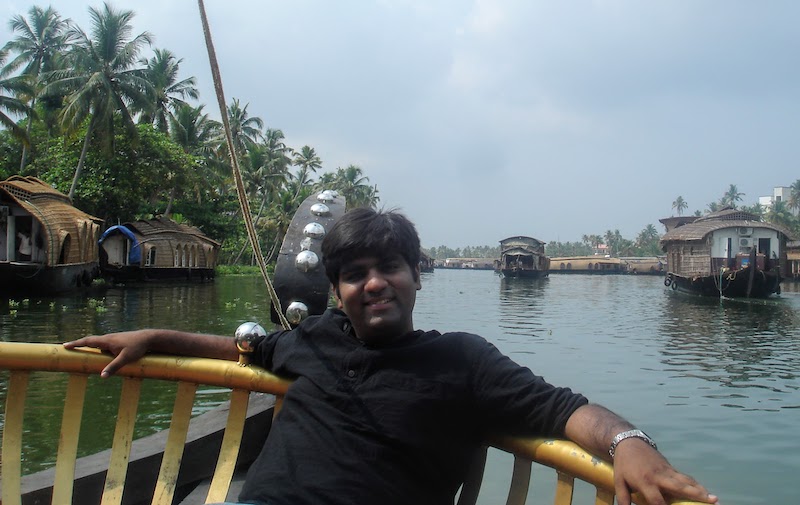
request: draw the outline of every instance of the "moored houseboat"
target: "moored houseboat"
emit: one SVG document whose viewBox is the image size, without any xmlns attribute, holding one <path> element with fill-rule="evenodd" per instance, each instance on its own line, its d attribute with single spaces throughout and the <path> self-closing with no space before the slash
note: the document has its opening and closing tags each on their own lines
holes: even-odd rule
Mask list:
<svg viewBox="0 0 800 505">
<path fill-rule="evenodd" d="M 534 278 L 545 277 L 549 275 L 550 260 L 545 254 L 545 243 L 532 237 L 522 236 L 513 236 L 500 241 L 501 256 L 498 267 L 499 272 L 508 277 L 521 277 Z"/>
<path fill-rule="evenodd" d="M 566 274 L 621 274 L 626 272 L 626 265 L 620 258 L 597 255 L 589 256 L 554 257 L 550 260 L 553 273 Z"/>
<path fill-rule="evenodd" d="M 218 256 L 220 244 L 206 236 L 196 227 L 174 221 L 165 217 L 152 218 L 109 227 L 99 239 L 100 253 L 100 266 L 103 276 L 115 282 L 162 280 L 205 280 L 214 278 L 214 269 Z"/>
<path fill-rule="evenodd" d="M 420 261 L 419 263 L 421 272 L 425 272 L 429 273 L 434 271 L 434 259 L 429 256 L 425 252 L 421 251 L 420 256 Z"/>
<path fill-rule="evenodd" d="M 99 274 L 98 253 L 96 244 L 102 224 L 101 220 L 75 208 L 69 198 L 40 179 L 33 177 L 13 176 L 0 183 L 0 294 L 20 292 L 38 294 L 61 292 L 90 285 Z"/>
<path fill-rule="evenodd" d="M 787 259 L 786 244 L 790 233 L 780 226 L 761 221 L 758 215 L 731 208 L 726 208 L 669 230 L 659 241 L 667 256 L 668 270 L 664 283 L 673 289 L 706 296 L 725 297 L 765 298 L 774 293 L 780 293 L 780 282 L 786 274 Z"/>
</svg>

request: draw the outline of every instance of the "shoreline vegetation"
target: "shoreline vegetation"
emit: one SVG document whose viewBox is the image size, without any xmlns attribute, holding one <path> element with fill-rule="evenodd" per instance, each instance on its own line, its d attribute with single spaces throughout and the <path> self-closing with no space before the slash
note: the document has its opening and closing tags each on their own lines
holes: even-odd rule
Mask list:
<svg viewBox="0 0 800 505">
<path fill-rule="evenodd" d="M 134 11 L 115 9 L 109 2 L 89 9 L 91 27 L 81 27 L 51 7 L 34 6 L 6 20 L 13 34 L 0 52 L 0 181 L 14 175 L 38 177 L 71 197 L 76 207 L 111 224 L 163 216 L 198 227 L 203 233 L 221 243 L 219 265 L 250 265 L 252 256 L 231 173 L 230 157 L 220 122 L 211 118 L 199 96 L 196 78 L 181 75 L 182 58 L 165 48 L 158 48 L 154 34 L 133 32 Z M 261 247 L 267 262 L 273 264 L 292 216 L 305 198 L 323 189 L 336 190 L 346 198 L 349 208 L 364 206 L 377 207 L 380 201 L 377 184 L 371 184 L 365 170 L 355 163 L 330 169 L 313 146 L 291 147 L 280 128 L 265 125 L 260 116 L 253 114 L 246 99 L 232 98 L 226 111 Z M 579 242 L 547 242 L 546 254 L 551 257 L 601 254 L 613 257 L 662 255 L 658 243 L 661 233 L 650 223 L 633 239 L 623 238 L 618 229 L 583 236 Z M 763 209 L 759 204 L 741 207 L 800 236 L 800 178 L 790 185 L 790 197 Z M 433 260 L 455 257 L 498 258 L 498 246 L 471 246 L 453 249 L 443 245 L 424 249 Z M 740 205 L 744 195 L 732 183 L 722 197 L 694 215 Z M 690 207 L 680 195 L 671 205 L 679 217 Z"/>
</svg>

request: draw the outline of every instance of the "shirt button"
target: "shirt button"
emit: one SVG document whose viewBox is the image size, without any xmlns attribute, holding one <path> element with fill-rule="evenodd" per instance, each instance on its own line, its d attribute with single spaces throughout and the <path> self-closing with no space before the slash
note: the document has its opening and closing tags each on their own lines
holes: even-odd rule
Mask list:
<svg viewBox="0 0 800 505">
<path fill-rule="evenodd" d="M 355 370 L 350 369 L 347 373 L 347 376 L 351 378 L 355 377 L 356 373 Z"/>
</svg>

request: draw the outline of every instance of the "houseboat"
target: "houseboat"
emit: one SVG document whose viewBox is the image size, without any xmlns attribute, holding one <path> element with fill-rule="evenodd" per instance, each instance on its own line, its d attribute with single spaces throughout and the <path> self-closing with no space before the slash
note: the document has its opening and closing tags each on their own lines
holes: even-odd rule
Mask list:
<svg viewBox="0 0 800 505">
<path fill-rule="evenodd" d="M 420 261 L 419 263 L 421 272 L 425 272 L 429 273 L 434 271 L 434 259 L 432 258 L 424 252 L 421 251 L 420 256 Z"/>
<path fill-rule="evenodd" d="M 89 286 L 99 273 L 97 242 L 103 221 L 74 207 L 68 197 L 40 179 L 33 177 L 14 176 L 0 183 L 0 294 L 17 293 L 48 294 Z"/>
<path fill-rule="evenodd" d="M 174 221 L 165 217 L 158 217 L 153 219 L 141 220 L 111 227 L 104 232 L 99 240 L 99 259 L 102 275 L 113 282 L 163 280 L 205 280 L 214 278 L 214 269 L 218 256 L 220 244 L 206 236 L 196 227 Z"/>
<path fill-rule="evenodd" d="M 787 267 L 787 241 L 790 233 L 780 226 L 764 222 L 757 215 L 728 207 L 667 231 L 660 241 L 660 245 L 667 255 L 668 270 L 664 282 L 671 289 L 707 296 L 724 297 L 765 298 L 774 293 L 780 293 L 780 282 L 786 274 L 783 270 Z"/>
<path fill-rule="evenodd" d="M 620 258 L 598 255 L 588 256 L 554 257 L 550 260 L 553 273 L 566 274 L 620 274 L 625 273 L 627 266 Z"/>
<path fill-rule="evenodd" d="M 499 272 L 508 277 L 520 277 L 535 278 L 546 277 L 549 272 L 550 260 L 545 254 L 545 243 L 535 238 L 524 236 L 513 236 L 500 241 L 501 256 L 498 267 Z"/>
</svg>

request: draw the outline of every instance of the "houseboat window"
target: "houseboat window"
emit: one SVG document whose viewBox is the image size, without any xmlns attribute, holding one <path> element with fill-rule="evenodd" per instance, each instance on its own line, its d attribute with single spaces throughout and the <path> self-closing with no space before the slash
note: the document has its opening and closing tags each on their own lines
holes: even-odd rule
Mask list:
<svg viewBox="0 0 800 505">
<path fill-rule="evenodd" d="M 588 265 L 588 270 L 592 270 L 593 269 L 593 265 L 594 264 L 590 263 Z"/>
<path fill-rule="evenodd" d="M 156 255 L 156 247 L 151 247 L 148 252 L 148 254 L 146 260 L 146 266 L 151 266 L 155 265 Z"/>
<path fill-rule="evenodd" d="M 177 246 L 175 251 L 174 260 L 174 266 L 180 266 L 180 256 L 181 250 L 180 246 Z"/>
<path fill-rule="evenodd" d="M 560 269 L 563 270 L 565 269 L 565 265 L 562 261 L 562 263 L 560 263 Z"/>
<path fill-rule="evenodd" d="M 567 270 L 571 270 L 572 268 L 572 267 L 571 263 L 567 263 Z"/>
</svg>

